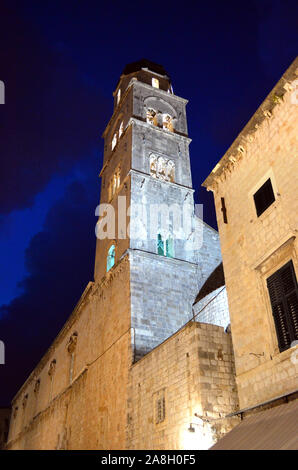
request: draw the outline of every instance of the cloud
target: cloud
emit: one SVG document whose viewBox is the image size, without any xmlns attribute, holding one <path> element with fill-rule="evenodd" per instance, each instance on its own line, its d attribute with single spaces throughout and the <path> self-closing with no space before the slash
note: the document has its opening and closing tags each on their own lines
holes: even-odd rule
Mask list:
<svg viewBox="0 0 298 470">
<path fill-rule="evenodd" d="M 26 266 L 28 274 L 22 282 L 23 294 L 16 298 L 8 305 L 2 307 L 0 313 L 0 337 L 6 347 L 6 365 L 0 368 L 1 384 L 5 384 L 5 390 L 0 389 L 0 403 L 4 404 L 8 403 L 49 346 L 72 311 L 88 282 L 93 279 L 93 270 L 95 250 L 95 240 L 94 228 L 95 224 L 94 209 L 97 203 L 98 195 L 98 186 L 95 178 L 70 184 L 63 198 L 56 203 L 49 211 L 46 218 L 43 230 L 32 238 L 26 252 Z"/>
<path fill-rule="evenodd" d="M 36 194 L 43 189 L 53 175 L 59 172 L 63 174 L 77 161 L 84 159 L 99 142 L 100 136 L 109 117 L 111 101 L 103 97 L 92 79 L 88 80 L 84 71 L 77 66 L 65 50 L 54 50 L 33 27 L 31 23 L 21 20 L 15 12 L 4 6 L 0 21 L 0 48 L 1 77 L 6 87 L 6 104 L 0 107 L 0 131 L 1 153 L 0 190 L 0 213 L 7 213 L 14 209 L 21 209 L 31 205 Z"/>
</svg>

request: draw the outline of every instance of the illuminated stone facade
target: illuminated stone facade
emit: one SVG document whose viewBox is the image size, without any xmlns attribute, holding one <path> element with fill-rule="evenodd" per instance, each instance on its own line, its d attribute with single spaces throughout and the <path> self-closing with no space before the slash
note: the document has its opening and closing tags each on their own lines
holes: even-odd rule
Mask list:
<svg viewBox="0 0 298 470">
<path fill-rule="evenodd" d="M 194 215 L 185 108 L 186 100 L 175 96 L 168 77 L 162 67 L 147 63 L 132 64 L 125 69 L 116 88 L 114 113 L 104 133 L 105 149 L 102 181 L 101 202 L 111 204 L 116 214 L 115 232 L 111 238 L 97 241 L 94 282 L 89 283 L 75 309 L 51 346 L 13 400 L 7 449 L 197 449 L 208 448 L 240 421 L 235 412 L 297 390 L 298 347 L 295 343 L 295 311 L 293 281 L 297 266 L 297 205 L 295 176 L 297 172 L 297 60 L 291 66 L 204 183 L 214 194 L 221 244 L 226 287 L 220 283 L 210 290 L 221 259 L 218 234 Z M 194 228 L 203 234 L 200 249 L 190 249 L 186 241 L 175 239 L 170 231 L 161 232 L 158 226 L 153 237 L 138 237 L 140 218 L 126 214 L 123 222 L 119 208 L 124 200 L 126 207 L 138 204 L 149 209 L 151 204 L 189 203 L 186 207 Z M 280 314 L 283 301 L 285 316 L 292 314 L 291 331 L 287 331 Z M 277 289 L 279 282 L 285 282 L 289 291 L 280 302 Z M 231 315 L 231 328 L 225 328 L 229 321 L 226 288 Z M 129 237 L 124 234 L 126 221 L 130 221 Z"/>
<path fill-rule="evenodd" d="M 298 307 L 296 278 L 298 274 L 297 245 L 297 220 L 298 208 L 297 191 L 298 149 L 297 139 L 298 131 L 298 60 L 296 59 L 254 115 L 204 183 L 214 194 L 230 313 L 240 408 L 251 407 L 263 402 L 295 391 L 298 387 Z"/>
<path fill-rule="evenodd" d="M 123 449 L 155 446 L 159 449 L 192 447 L 196 435 L 195 447 L 206 448 L 233 425 L 235 419 L 225 421 L 224 415 L 236 410 L 238 404 L 234 378 L 231 336 L 218 326 L 198 324 L 192 321 L 193 311 L 192 307 L 198 291 L 221 260 L 218 233 L 194 215 L 193 194 L 188 147 L 190 142 L 187 132 L 185 108 L 187 101 L 174 95 L 169 79 L 160 65 L 139 63 L 125 69 L 116 88 L 114 113 L 104 133 L 105 145 L 101 195 L 101 204 L 109 203 L 116 214 L 115 230 L 110 238 L 97 240 L 94 282 L 89 283 L 75 309 L 51 346 L 13 400 L 8 449 Z M 150 205 L 182 205 L 191 222 L 187 239 L 176 238 L 174 232 L 160 230 L 158 225 L 154 234 L 145 238 L 138 235 L 140 217 L 126 214 L 121 220 L 121 204 L 135 207 L 139 204 L 150 212 Z M 195 229 L 200 233 L 200 246 L 192 246 L 189 240 Z M 98 230 L 104 216 L 99 212 Z M 131 222 L 127 237 L 125 222 Z M 188 431 L 192 422 L 195 427 L 195 433 Z M 192 442 L 185 438 L 192 435 Z"/>
</svg>

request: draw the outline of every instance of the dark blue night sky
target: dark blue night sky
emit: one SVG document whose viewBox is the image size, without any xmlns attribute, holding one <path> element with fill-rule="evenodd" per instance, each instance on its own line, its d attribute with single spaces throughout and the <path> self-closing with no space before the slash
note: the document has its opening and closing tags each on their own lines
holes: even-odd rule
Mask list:
<svg viewBox="0 0 298 470">
<path fill-rule="evenodd" d="M 2 1 L 0 9 L 0 79 L 6 84 L 6 104 L 0 106 L 0 148 L 1 153 L 0 194 L 0 339 L 6 344 L 6 366 L 0 366 L 0 405 L 7 404 L 45 351 L 71 312 L 89 280 L 93 280 L 93 268 L 95 248 L 95 208 L 99 201 L 100 187 L 98 175 L 101 168 L 103 144 L 101 135 L 112 113 L 112 94 L 124 65 L 144 57 L 163 65 L 171 77 L 175 94 L 189 99 L 188 110 L 189 135 L 193 140 L 190 148 L 193 179 L 197 202 L 204 204 L 204 220 L 216 228 L 212 196 L 200 185 L 295 57 L 298 43 L 298 4 L 296 0 L 208 1 L 159 2 L 79 1 Z"/>
</svg>

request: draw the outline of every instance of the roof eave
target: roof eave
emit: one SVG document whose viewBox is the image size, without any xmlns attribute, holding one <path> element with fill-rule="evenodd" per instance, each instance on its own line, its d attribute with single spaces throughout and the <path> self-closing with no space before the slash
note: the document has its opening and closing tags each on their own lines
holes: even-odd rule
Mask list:
<svg viewBox="0 0 298 470">
<path fill-rule="evenodd" d="M 211 189 L 215 181 L 223 172 L 231 161 L 237 160 L 237 154 L 244 154 L 243 144 L 247 136 L 255 132 L 263 121 L 271 114 L 273 109 L 279 102 L 287 92 L 292 91 L 290 84 L 298 77 L 298 56 L 292 63 L 275 86 L 270 92 L 254 114 L 226 152 L 205 180 L 201 185 L 209 190 Z"/>
</svg>

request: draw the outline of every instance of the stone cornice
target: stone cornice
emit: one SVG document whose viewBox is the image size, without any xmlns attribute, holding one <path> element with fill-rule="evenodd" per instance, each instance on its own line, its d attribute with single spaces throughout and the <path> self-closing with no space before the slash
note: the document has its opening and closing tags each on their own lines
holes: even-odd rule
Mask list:
<svg viewBox="0 0 298 470">
<path fill-rule="evenodd" d="M 264 253 L 261 258 L 256 261 L 251 265 L 251 269 L 258 270 L 262 272 L 267 272 L 267 265 L 271 265 L 276 266 L 278 263 L 280 258 L 284 258 L 284 251 L 288 248 L 293 251 L 293 246 L 296 239 L 296 235 L 292 233 L 288 233 L 282 240 L 279 240 Z"/>
<path fill-rule="evenodd" d="M 126 179 L 129 174 L 134 174 L 145 178 L 150 181 L 155 181 L 153 182 L 164 184 L 164 183 L 170 186 L 185 190 L 186 192 L 190 192 L 194 193 L 196 191 L 191 187 L 190 187 L 174 182 L 164 180 L 156 178 L 153 178 L 150 174 L 142 172 L 142 171 L 131 168 L 128 173 L 128 174 L 125 179 Z"/>
<path fill-rule="evenodd" d="M 176 131 L 172 132 L 164 129 L 160 127 L 150 124 L 136 116 L 132 116 L 129 121 L 128 125 L 131 124 L 135 124 L 146 127 L 147 131 L 148 129 L 163 133 L 164 135 L 169 136 L 172 138 L 176 138 L 176 140 L 182 140 L 187 141 L 189 145 L 193 139 L 190 138 L 186 135 Z"/>
<path fill-rule="evenodd" d="M 185 104 L 189 103 L 188 102 L 188 100 L 184 98 L 178 96 L 174 94 L 168 92 L 159 88 L 155 88 L 148 84 L 137 80 L 133 82 L 136 86 L 140 86 L 145 88 L 148 90 L 154 90 L 154 93 L 160 94 L 161 97 L 164 96 L 170 97 L 177 101 L 182 102 Z"/>
<path fill-rule="evenodd" d="M 113 123 L 122 103 L 124 102 L 124 98 L 127 96 L 130 89 L 133 85 L 139 86 L 140 85 L 148 89 L 149 90 L 153 90 L 162 97 L 168 96 L 167 97 L 171 96 L 171 98 L 182 103 L 187 104 L 188 100 L 167 92 L 158 88 L 153 88 L 152 86 L 145 83 L 137 80 L 138 79 L 132 79 L 129 83 L 124 93 L 123 94 L 119 103 L 114 110 L 112 115 L 102 135 L 103 139 L 104 138 L 110 128 L 112 123 Z M 114 92 L 113 95 L 114 97 Z"/>
<path fill-rule="evenodd" d="M 235 165 L 243 158 L 245 158 L 248 145 L 255 139 L 255 134 L 264 121 L 271 118 L 274 108 L 283 101 L 284 95 L 293 91 L 291 84 L 298 76 L 298 58 L 296 58 L 269 94 L 243 129 L 227 151 L 206 179 L 202 184 L 208 190 L 213 190 L 217 182 L 229 172 L 233 171 Z"/>
</svg>

